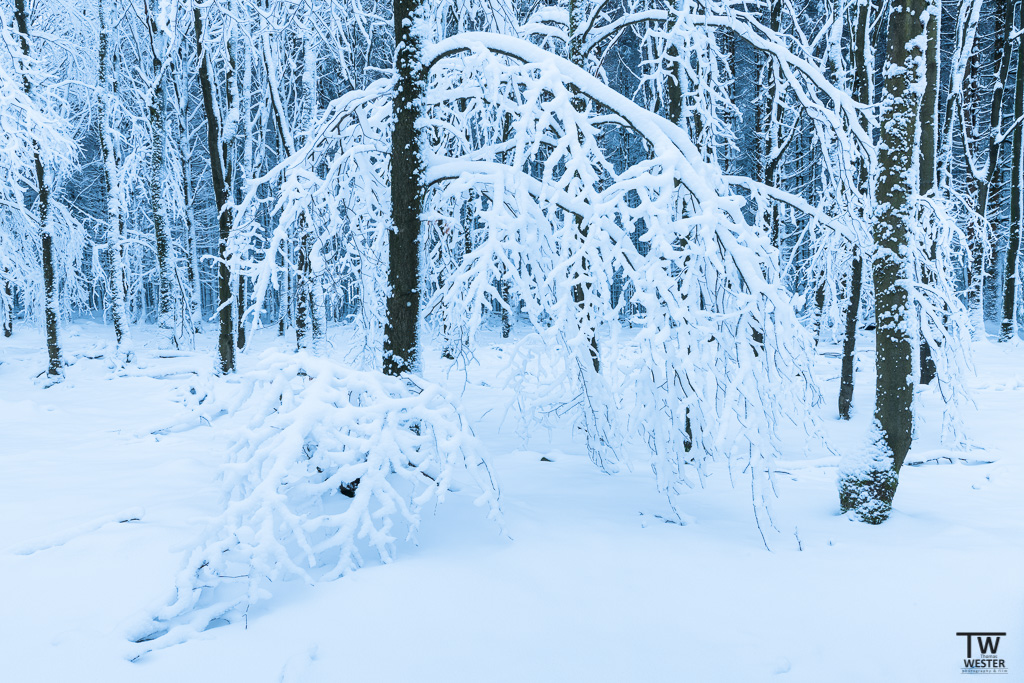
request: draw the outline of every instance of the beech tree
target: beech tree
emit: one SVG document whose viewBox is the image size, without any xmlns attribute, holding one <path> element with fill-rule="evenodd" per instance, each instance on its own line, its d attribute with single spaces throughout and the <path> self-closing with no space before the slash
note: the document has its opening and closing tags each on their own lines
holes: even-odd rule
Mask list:
<svg viewBox="0 0 1024 683">
<path fill-rule="evenodd" d="M 428 34 L 421 0 L 394 0 L 395 67 L 396 73 L 393 99 L 394 117 L 391 151 L 391 211 L 393 226 L 389 235 L 389 256 L 387 314 L 384 331 L 384 372 L 394 376 L 419 369 L 419 343 L 421 215 L 423 210 L 425 164 L 423 156 L 419 120 L 423 112 L 427 76 L 423 58 L 423 40 Z"/>
<path fill-rule="evenodd" d="M 919 187 L 915 171 L 922 95 L 926 78 L 925 70 L 926 30 L 932 18 L 927 0 L 896 0 L 890 17 L 882 117 L 874 227 L 875 252 L 873 266 L 877 354 L 875 404 L 872 446 L 867 452 L 848 457 L 840 469 L 840 500 L 843 511 L 853 510 L 864 522 L 879 523 L 888 518 L 900 470 L 910 449 L 913 434 L 914 346 L 914 322 L 907 282 L 913 279 L 908 253 L 912 240 L 918 239 L 913 199 Z"/>
</svg>

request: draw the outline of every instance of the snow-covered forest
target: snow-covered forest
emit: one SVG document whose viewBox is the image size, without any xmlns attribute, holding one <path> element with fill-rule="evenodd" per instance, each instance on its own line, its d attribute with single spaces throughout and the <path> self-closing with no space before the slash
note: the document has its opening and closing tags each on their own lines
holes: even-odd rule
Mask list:
<svg viewBox="0 0 1024 683">
<path fill-rule="evenodd" d="M 1024 674 L 1024 459 L 1020 452 L 1024 360 L 1019 255 L 1024 216 L 1024 2 L 984 0 L 0 0 L 0 561 L 0 679 L 14 681 L 947 681 L 968 673 Z"/>
</svg>

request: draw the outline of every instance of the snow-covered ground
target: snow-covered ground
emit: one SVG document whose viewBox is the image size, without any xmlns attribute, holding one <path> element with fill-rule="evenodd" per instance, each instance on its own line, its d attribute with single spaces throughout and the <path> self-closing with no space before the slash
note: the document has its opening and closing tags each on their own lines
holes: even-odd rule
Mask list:
<svg viewBox="0 0 1024 683">
<path fill-rule="evenodd" d="M 64 383 L 45 389 L 42 335 L 24 328 L 0 343 L 0 681 L 366 681 L 679 681 L 936 682 L 961 680 L 966 631 L 1006 632 L 999 649 L 1009 670 L 1008 680 L 1024 680 L 1024 348 L 983 343 L 975 351 L 974 402 L 966 421 L 978 450 L 954 453 L 938 445 L 941 403 L 933 387 L 920 391 L 917 436 L 910 460 L 926 463 L 904 468 L 890 521 L 874 528 L 839 515 L 834 473 L 839 457 L 796 437 L 780 470 L 767 551 L 753 518 L 748 476 L 722 467 L 683 499 L 691 525 L 672 524 L 669 509 L 640 456 L 631 470 L 609 477 L 592 465 L 571 425 L 522 435 L 492 374 L 505 346 L 499 338 L 469 373 L 449 371 L 434 352 L 426 374 L 457 392 L 491 458 L 502 492 L 506 532 L 487 520 L 469 493 L 455 494 L 423 520 L 418 546 L 401 546 L 395 563 L 373 564 L 330 584 L 275 586 L 273 598 L 253 606 L 246 621 L 211 629 L 193 640 L 129 661 L 128 628 L 164 600 L 203 527 L 223 500 L 218 473 L 230 445 L 217 424 L 175 433 L 151 433 L 183 410 L 179 400 L 197 375 L 212 370 L 212 334 L 200 339 L 200 353 L 159 351 L 152 330 L 137 329 L 138 362 L 125 371 L 111 370 L 109 328 L 85 320 L 64 331 L 68 357 L 73 360 Z M 836 420 L 838 358 L 826 348 L 819 367 L 825 399 L 820 415 L 836 452 L 862 446 L 872 408 L 871 354 L 862 352 L 853 421 Z M 269 330 L 257 336 L 255 347 L 277 343 Z M 341 358 L 348 345 L 340 334 L 331 353 Z"/>
</svg>

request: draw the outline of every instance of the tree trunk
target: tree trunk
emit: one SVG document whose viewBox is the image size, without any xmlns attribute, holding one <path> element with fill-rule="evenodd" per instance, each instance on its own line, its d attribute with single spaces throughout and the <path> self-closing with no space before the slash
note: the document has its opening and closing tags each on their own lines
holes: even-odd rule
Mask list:
<svg viewBox="0 0 1024 683">
<path fill-rule="evenodd" d="M 317 240 L 313 228 L 313 213 L 305 213 L 300 220 L 300 228 L 308 238 L 306 255 L 308 267 L 304 279 L 309 315 L 309 330 L 311 341 L 311 347 L 316 354 L 322 351 L 326 338 L 326 308 L 323 281 L 323 259 L 317 249 Z M 301 109 L 296 132 L 304 141 L 315 122 L 318 110 L 318 58 L 315 44 L 312 35 L 303 35 L 303 60 Z"/>
<path fill-rule="evenodd" d="M 199 263 L 198 244 L 195 221 L 192 208 L 193 196 L 193 184 L 191 150 L 192 130 L 190 126 L 190 107 L 191 99 L 189 91 L 190 80 L 184 72 L 184 66 L 188 63 L 184 56 L 185 48 L 184 44 L 178 44 L 178 59 L 172 63 L 169 81 L 172 85 L 177 119 L 177 138 L 176 142 L 180 164 L 181 211 L 184 224 L 183 229 L 185 246 L 186 270 L 188 292 L 181 295 L 188 298 L 188 323 L 193 334 L 200 333 L 202 318 L 202 294 Z"/>
<path fill-rule="evenodd" d="M 916 164 L 916 145 L 922 91 L 924 55 L 922 49 L 923 15 L 928 9 L 927 0 L 895 0 L 889 22 L 888 51 L 884 72 L 886 76 L 879 155 L 879 176 L 876 191 L 877 213 L 873 231 L 876 250 L 873 265 L 876 318 L 876 349 L 875 443 L 868 457 L 845 463 L 840 468 L 840 500 L 843 510 L 853 510 L 863 522 L 880 523 L 888 517 L 898 481 L 898 473 L 911 446 L 913 422 L 913 349 L 908 292 L 905 283 L 910 277 L 906 252 L 910 245 L 914 217 L 910 200 L 919 188 L 913 170 Z"/>
<path fill-rule="evenodd" d="M 862 285 L 863 262 L 860 254 L 855 252 L 852 265 L 852 271 L 849 284 L 849 300 L 847 304 L 840 387 L 838 402 L 839 416 L 844 420 L 849 420 L 854 390 L 856 336 Z"/>
<path fill-rule="evenodd" d="M 995 35 L 993 47 L 993 58 L 997 71 L 993 74 L 992 95 L 988 136 L 986 172 L 978 187 L 978 213 L 983 219 L 987 217 L 990 204 L 998 207 L 998 202 L 992 201 L 994 195 L 998 189 L 995 185 L 999 169 L 998 162 L 1001 145 L 999 138 L 1002 129 L 1003 109 L 1002 105 L 1012 54 L 1010 37 L 1013 24 L 1014 1 L 1010 0 L 992 0 L 995 7 Z M 983 319 L 985 306 L 984 284 L 985 280 L 994 276 L 982 263 L 979 272 L 974 273 Z M 999 223 L 993 219 L 993 224 Z"/>
<path fill-rule="evenodd" d="M 306 282 L 308 280 L 310 271 L 308 250 L 308 235 L 302 234 L 297 255 L 296 268 L 297 272 L 295 324 L 296 334 L 296 350 L 306 349 L 309 345 L 307 336 L 309 331 L 309 288 Z"/>
<path fill-rule="evenodd" d="M 232 216 L 228 206 L 230 195 L 230 187 L 227 181 L 220 138 L 220 124 L 210 68 L 210 59 L 203 45 L 203 9 L 197 6 L 193 11 L 199 67 L 199 78 L 201 86 L 207 123 L 208 144 L 211 161 L 211 172 L 219 218 L 219 234 L 218 307 L 220 328 L 218 346 L 221 373 L 227 373 L 235 370 L 235 354 L 234 350 L 231 307 L 232 299 L 231 274 L 225 257 L 232 224 Z"/>
<path fill-rule="evenodd" d="M 158 316 L 158 328 L 169 330 L 174 330 L 174 256 L 172 239 L 163 194 L 163 172 L 166 154 L 166 136 L 164 124 L 165 99 L 163 65 L 165 39 L 151 12 L 148 17 L 152 49 L 153 87 L 148 107 L 151 150 L 148 181 L 153 224 L 154 228 L 159 279 Z"/>
<path fill-rule="evenodd" d="M 931 0 L 929 7 L 930 15 L 926 32 L 927 37 L 925 83 L 920 116 L 919 192 L 922 197 L 936 194 L 937 163 L 937 144 L 939 73 L 939 43 L 941 27 L 941 0 Z M 919 345 L 920 371 L 920 383 L 927 385 L 935 378 L 937 370 L 928 341 L 922 336 Z M 922 283 L 931 284 L 930 273 L 926 268 L 922 273 Z M 937 257 L 937 245 L 933 243 L 931 247 L 931 257 L 934 262 Z"/>
<path fill-rule="evenodd" d="M 46 340 L 48 356 L 48 375 L 52 378 L 60 378 L 63 374 L 63 361 L 59 338 L 59 313 L 58 286 L 55 270 L 55 257 L 52 230 L 50 219 L 50 190 L 46 180 L 46 174 L 38 140 L 33 140 L 33 151 L 40 231 L 45 308 L 44 312 Z M 26 0 L 15 0 L 15 18 L 20 34 L 20 45 L 24 60 L 22 74 L 22 84 L 24 92 L 31 97 L 31 84 L 28 74 L 28 64 L 31 58 L 29 39 L 29 25 L 26 7 Z"/>
<path fill-rule="evenodd" d="M 98 84 L 97 97 L 100 132 L 99 140 L 102 164 L 101 176 L 106 203 L 106 231 L 108 259 L 108 292 L 111 299 L 110 306 L 119 358 L 130 359 L 132 346 L 126 302 L 127 288 L 124 261 L 124 225 L 121 202 L 122 197 L 119 173 L 119 161 L 115 146 L 115 132 L 110 118 L 112 114 L 110 102 L 112 87 L 109 71 L 110 67 L 110 41 L 107 11 L 107 0 L 98 0 L 99 29 Z"/>
<path fill-rule="evenodd" d="M 237 325 L 236 332 L 236 347 L 240 352 L 244 349 L 246 344 L 245 327 L 245 312 L 247 304 L 246 291 L 246 280 L 243 275 L 239 275 L 237 279 L 236 292 L 236 321 Z"/>
<path fill-rule="evenodd" d="M 422 57 L 425 22 L 421 0 L 394 0 L 394 25 L 396 46 L 396 80 L 394 98 L 394 127 L 392 135 L 391 189 L 393 228 L 389 234 L 389 293 L 387 299 L 387 316 L 384 333 L 383 371 L 395 376 L 419 370 L 418 330 L 420 299 L 420 253 L 421 219 L 425 190 L 423 184 L 425 169 L 418 123 L 423 110 L 427 73 Z"/>
<path fill-rule="evenodd" d="M 587 294 L 591 288 L 591 274 L 588 259 L 581 255 L 579 261 L 579 272 L 573 273 L 573 278 L 577 283 L 573 285 L 572 294 L 579 311 L 579 327 L 584 330 L 588 341 L 588 349 L 594 373 L 600 372 L 600 348 L 593 322 L 587 312 Z M 587 68 L 583 54 L 585 35 L 585 28 L 589 17 L 586 4 L 583 0 L 569 0 L 569 61 L 583 70 Z M 578 245 L 581 250 L 588 237 L 588 227 L 577 214 L 574 219 L 578 236 Z M 582 97 L 572 97 L 572 104 L 577 112 L 583 112 L 586 106 Z"/>
<path fill-rule="evenodd" d="M 779 188 L 781 184 L 780 166 L 783 150 L 783 144 L 781 135 L 782 117 L 779 82 L 780 78 L 778 61 L 771 56 L 767 56 L 768 61 L 759 76 L 756 95 L 758 114 L 756 124 L 759 149 L 755 167 L 758 181 L 770 187 Z M 781 217 L 778 203 L 768 199 L 769 205 L 759 218 L 773 247 L 780 248 L 781 224 Z M 778 34 L 781 26 L 782 4 L 781 0 L 772 0 L 769 9 L 769 28 Z"/>
<path fill-rule="evenodd" d="M 1014 98 L 1014 125 L 1012 144 L 1010 219 L 1008 244 L 1003 283 L 1002 317 L 999 338 L 999 342 L 1007 342 L 1015 336 L 1017 276 L 1021 226 L 1021 193 L 1022 167 L 1022 131 L 1020 121 L 1024 114 L 1024 49 L 1018 41 L 1015 93 Z M 1024 20 L 1024 8 L 1020 13 Z"/>
<path fill-rule="evenodd" d="M 983 286 L 986 246 L 986 233 L 983 227 L 975 221 L 967 221 L 967 238 L 971 253 L 966 274 L 966 302 L 974 337 L 979 338 L 984 335 L 983 295 Z M 980 183 L 970 162 L 973 157 L 971 146 L 977 134 L 977 110 L 980 99 L 979 72 L 980 51 L 976 45 L 970 56 L 966 67 L 962 111 L 965 133 L 963 142 L 965 154 L 968 158 L 966 169 L 966 184 L 968 197 L 974 198 L 977 207 L 980 193 Z"/>
<path fill-rule="evenodd" d="M 860 313 L 863 261 L 855 246 L 850 278 L 849 297 L 845 313 L 845 324 L 840 389 L 838 402 L 839 414 L 842 419 L 849 420 L 855 383 L 855 355 L 857 329 Z M 853 94 L 856 101 L 865 105 L 871 105 L 872 96 L 869 31 L 871 22 L 871 0 L 860 0 L 854 30 L 852 56 L 854 71 Z M 867 165 L 862 160 L 858 165 L 858 179 L 861 191 L 867 195 L 870 191 Z M 867 128 L 868 124 L 866 117 L 861 117 L 861 124 Z"/>
<path fill-rule="evenodd" d="M 14 301 L 13 290 L 11 281 L 7 275 L 7 271 L 4 271 L 4 294 L 2 302 L 2 324 L 4 337 L 8 338 L 12 336 L 13 332 Z"/>
</svg>

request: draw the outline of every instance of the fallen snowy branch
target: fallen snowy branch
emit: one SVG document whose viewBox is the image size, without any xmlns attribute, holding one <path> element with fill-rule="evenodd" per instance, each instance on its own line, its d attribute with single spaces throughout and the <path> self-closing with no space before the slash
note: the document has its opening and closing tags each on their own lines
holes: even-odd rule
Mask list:
<svg viewBox="0 0 1024 683">
<path fill-rule="evenodd" d="M 413 540 L 423 506 L 443 500 L 458 472 L 468 473 L 481 491 L 475 503 L 488 506 L 491 518 L 500 522 L 497 487 L 470 431 L 455 405 L 435 386 L 419 380 L 351 370 L 332 361 L 306 354 L 266 353 L 257 368 L 233 382 L 218 380 L 198 409 L 212 421 L 216 419 L 235 425 L 233 458 L 224 473 L 229 502 L 180 572 L 173 597 L 129 635 L 139 646 L 134 655 L 185 641 L 217 620 L 231 621 L 244 615 L 252 604 L 269 596 L 268 584 L 297 578 L 309 583 L 335 579 L 363 565 L 366 552 L 376 553 L 384 563 L 393 559 L 399 527 L 407 540 Z"/>
</svg>

